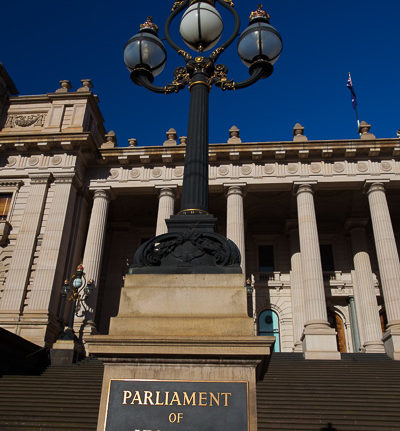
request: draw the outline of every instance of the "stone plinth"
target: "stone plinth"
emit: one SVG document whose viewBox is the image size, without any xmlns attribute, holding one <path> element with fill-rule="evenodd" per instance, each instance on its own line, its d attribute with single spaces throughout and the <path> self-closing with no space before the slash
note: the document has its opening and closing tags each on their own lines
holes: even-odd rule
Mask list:
<svg viewBox="0 0 400 431">
<path fill-rule="evenodd" d="M 87 346 L 90 354 L 102 360 L 105 366 L 98 425 L 98 431 L 104 431 L 105 425 L 111 380 L 131 381 L 158 381 L 158 385 L 167 385 L 169 381 L 190 383 L 191 390 L 196 391 L 198 386 L 206 382 L 220 383 L 227 382 L 245 382 L 248 386 L 247 405 L 242 406 L 248 414 L 248 426 L 246 430 L 257 431 L 256 380 L 264 371 L 275 337 L 254 337 L 252 319 L 247 316 L 246 293 L 241 274 L 225 274 L 149 275 L 133 274 L 127 276 L 122 291 L 118 316 L 111 320 L 109 335 L 95 335 L 87 337 Z M 183 424 L 190 430 L 190 423 Z M 182 429 L 177 426 L 169 429 Z"/>
<path fill-rule="evenodd" d="M 89 353 L 101 359 L 105 365 L 98 425 L 97 431 L 104 431 L 110 383 L 111 380 L 145 380 L 193 382 L 194 391 L 198 382 L 247 382 L 248 386 L 247 410 L 249 423 L 248 431 L 257 431 L 256 386 L 257 375 L 262 375 L 265 369 L 268 355 L 275 340 L 274 337 L 253 337 L 225 338 L 221 337 L 177 338 L 164 336 L 160 338 L 120 336 L 111 336 L 91 336 L 88 342 Z"/>
<path fill-rule="evenodd" d="M 246 292 L 243 286 L 243 276 L 239 274 L 193 274 L 181 275 L 177 274 L 155 275 L 134 274 L 126 276 L 125 284 L 121 292 L 120 306 L 118 316 L 111 319 L 109 335 L 116 336 L 124 335 L 147 336 L 154 337 L 167 335 L 182 336 L 250 336 L 253 332 L 253 322 L 247 315 Z"/>
</svg>

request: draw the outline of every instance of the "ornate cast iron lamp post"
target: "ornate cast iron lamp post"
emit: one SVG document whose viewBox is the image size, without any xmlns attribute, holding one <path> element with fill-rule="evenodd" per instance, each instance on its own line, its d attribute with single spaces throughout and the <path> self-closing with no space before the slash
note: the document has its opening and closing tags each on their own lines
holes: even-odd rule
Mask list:
<svg viewBox="0 0 400 431">
<path fill-rule="evenodd" d="M 73 330 L 75 316 L 77 316 L 81 309 L 85 304 L 87 297 L 92 293 L 94 286 L 93 280 L 86 280 L 84 269 L 83 265 L 79 264 L 74 275 L 71 278 L 71 283 L 67 280 L 65 280 L 61 289 L 61 295 L 64 300 L 64 307 L 66 299 L 72 303 L 69 315 L 68 324 L 67 328 L 64 329 L 63 334 L 58 338 L 65 339 L 75 339 L 74 328 Z"/>
<path fill-rule="evenodd" d="M 172 11 L 166 21 L 164 31 L 167 42 L 185 60 L 186 66 L 178 67 L 174 73 L 174 81 L 162 87 L 153 85 L 154 77 L 161 73 L 166 63 L 166 51 L 158 35 L 158 28 L 149 17 L 145 23 L 140 26 L 140 31 L 127 42 L 124 52 L 124 61 L 131 73 L 131 78 L 134 83 L 154 92 L 167 94 L 175 93 L 188 86 L 191 94 L 183 184 L 180 212 L 167 220 L 168 233 L 151 239 L 145 243 L 136 251 L 132 273 L 241 273 L 240 264 L 240 254 L 235 244 L 231 241 L 214 232 L 216 220 L 208 211 L 208 143 L 209 121 L 208 104 L 209 92 L 213 85 L 223 90 L 234 90 L 247 87 L 268 76 L 273 72 L 273 65 L 280 55 L 282 48 L 282 40 L 276 29 L 269 24 L 269 17 L 260 4 L 257 11 L 251 13 L 249 25 L 238 38 L 238 54 L 242 61 L 249 68 L 250 78 L 241 82 L 236 82 L 228 78 L 227 66 L 216 63 L 219 57 L 238 35 L 240 27 L 240 20 L 231 0 L 216 0 L 218 4 L 230 12 L 234 19 L 234 30 L 227 40 L 207 57 L 202 53 L 213 48 L 219 41 L 223 28 L 222 18 L 214 6 L 215 0 L 177 0 L 173 6 Z M 183 40 L 191 49 L 200 53 L 194 57 L 184 50 L 171 39 L 170 26 L 174 18 L 184 10 L 179 29 Z"/>
</svg>

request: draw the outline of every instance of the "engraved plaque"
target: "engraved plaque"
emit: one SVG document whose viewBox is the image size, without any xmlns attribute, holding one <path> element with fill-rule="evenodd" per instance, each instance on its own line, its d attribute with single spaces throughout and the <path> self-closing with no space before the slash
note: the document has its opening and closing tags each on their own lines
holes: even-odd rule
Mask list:
<svg viewBox="0 0 400 431">
<path fill-rule="evenodd" d="M 109 386 L 105 427 L 105 431 L 179 431 L 219 431 L 223 430 L 236 431 L 249 431 L 248 394 L 248 382 L 175 381 L 171 380 L 124 380 L 112 379 Z"/>
</svg>

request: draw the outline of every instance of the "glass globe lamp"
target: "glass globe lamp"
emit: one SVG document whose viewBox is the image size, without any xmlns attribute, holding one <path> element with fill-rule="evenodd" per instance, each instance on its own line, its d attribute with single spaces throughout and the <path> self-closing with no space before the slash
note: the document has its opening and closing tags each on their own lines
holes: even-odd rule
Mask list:
<svg viewBox="0 0 400 431">
<path fill-rule="evenodd" d="M 77 289 L 79 289 L 82 285 L 82 279 L 80 278 L 75 278 L 72 283 L 74 288 Z"/>
<path fill-rule="evenodd" d="M 247 67 L 251 67 L 256 62 L 260 60 L 265 61 L 273 65 L 279 58 L 283 46 L 281 36 L 275 28 L 269 24 L 269 17 L 268 13 L 262 10 L 261 4 L 256 11 L 251 13 L 249 21 L 249 26 L 244 30 L 239 39 L 238 44 L 238 53 L 241 60 Z"/>
<path fill-rule="evenodd" d="M 140 25 L 140 29 L 139 33 L 133 36 L 126 44 L 124 50 L 124 61 L 127 67 L 131 72 L 138 68 L 143 68 L 150 72 L 153 77 L 159 75 L 164 69 L 167 57 L 166 51 L 164 45 L 158 37 L 158 26 L 152 22 L 152 18 L 148 17 L 145 23 Z"/>
<path fill-rule="evenodd" d="M 218 42 L 221 36 L 223 29 L 223 22 L 221 16 L 210 1 L 209 3 L 199 1 L 191 5 L 185 12 L 182 17 L 179 31 L 185 43 L 191 48 L 196 51 L 206 51 L 214 47 Z"/>
</svg>

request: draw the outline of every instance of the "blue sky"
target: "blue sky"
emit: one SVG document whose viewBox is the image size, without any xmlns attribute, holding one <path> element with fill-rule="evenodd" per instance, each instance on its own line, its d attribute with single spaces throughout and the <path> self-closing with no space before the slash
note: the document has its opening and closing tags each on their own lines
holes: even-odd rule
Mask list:
<svg viewBox="0 0 400 431">
<path fill-rule="evenodd" d="M 378 138 L 395 137 L 400 125 L 398 102 L 400 94 L 399 63 L 399 31 L 400 1 L 346 0 L 325 1 L 317 0 L 270 0 L 262 3 L 271 15 L 271 22 L 281 34 L 284 42 L 284 49 L 272 76 L 247 89 L 234 92 L 223 92 L 215 87 L 210 94 L 210 142 L 225 142 L 228 136 L 228 128 L 234 124 L 240 128 L 242 140 L 246 142 L 262 141 L 291 140 L 293 124 L 301 122 L 309 139 L 352 139 L 357 137 L 354 113 L 346 86 L 347 74 L 351 72 L 358 99 L 360 119 L 372 124 L 372 131 Z M 91 78 L 94 85 L 93 91 L 99 96 L 106 129 L 116 131 L 119 146 L 128 146 L 127 138 L 137 138 L 140 145 L 159 145 L 164 141 L 166 130 L 174 126 L 179 136 L 186 135 L 189 100 L 188 89 L 169 96 L 154 94 L 131 83 L 122 58 L 124 44 L 138 29 L 139 24 L 150 14 L 162 30 L 174 0 L 136 1 L 115 1 L 96 0 L 58 2 L 43 0 L 39 2 L 3 0 L 1 8 L 2 22 L 0 28 L 0 59 L 14 80 L 20 94 L 43 94 L 58 89 L 60 79 L 70 79 L 74 89 L 79 88 L 81 78 Z M 231 78 L 237 81 L 248 77 L 247 70 L 237 58 L 235 41 L 228 51 L 221 56 L 219 61 L 229 67 Z M 156 79 L 155 84 L 162 85 L 171 80 L 174 68 L 184 63 L 168 46 L 168 64 L 163 73 Z M 257 7 L 258 1 L 235 0 L 235 6 L 242 20 L 242 30 L 246 27 L 249 12 Z M 231 27 L 226 15 L 226 32 Z"/>
</svg>

